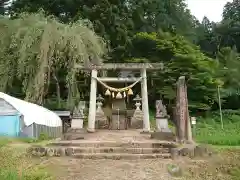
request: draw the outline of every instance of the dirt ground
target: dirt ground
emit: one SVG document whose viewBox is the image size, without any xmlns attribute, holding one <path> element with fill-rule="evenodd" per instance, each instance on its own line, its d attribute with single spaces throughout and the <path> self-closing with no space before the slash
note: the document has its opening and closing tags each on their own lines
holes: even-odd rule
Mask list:
<svg viewBox="0 0 240 180">
<path fill-rule="evenodd" d="M 52 158 L 45 161 L 45 167 L 49 170 L 56 180 L 127 180 L 131 179 L 136 180 L 173 180 L 177 179 L 182 180 L 235 180 L 230 174 L 231 169 L 239 163 L 239 159 L 234 158 L 232 155 L 237 153 L 232 152 L 228 159 L 225 156 L 226 154 L 221 155 L 221 154 L 215 156 L 209 159 L 201 160 L 180 159 L 176 161 L 163 159 L 165 160 L 158 159 L 146 160 L 85 160 L 65 158 Z M 170 173 L 168 169 L 169 165 L 175 165 L 181 169 L 183 173 L 178 177 L 174 176 Z"/>
<path fill-rule="evenodd" d="M 137 160 L 98 160 L 76 159 L 68 157 L 63 157 L 41 158 L 43 168 L 52 175 L 54 180 L 130 180 L 128 179 L 137 180 L 173 180 L 177 179 L 182 180 L 239 180 L 240 171 L 238 175 L 238 169 L 240 170 L 240 149 L 228 149 L 217 153 L 207 159 L 197 159 L 193 160 L 186 158 L 182 158 L 174 161 L 170 159 L 153 159 L 145 160 L 141 159 Z M 150 141 L 148 135 L 141 135 L 136 131 L 129 131 L 115 132 L 103 131 L 98 133 L 89 134 L 84 141 L 102 141 L 111 140 L 128 142 L 131 141 Z M 169 165 L 174 165 L 182 170 L 182 175 L 178 177 L 173 176 L 169 171 Z"/>
</svg>

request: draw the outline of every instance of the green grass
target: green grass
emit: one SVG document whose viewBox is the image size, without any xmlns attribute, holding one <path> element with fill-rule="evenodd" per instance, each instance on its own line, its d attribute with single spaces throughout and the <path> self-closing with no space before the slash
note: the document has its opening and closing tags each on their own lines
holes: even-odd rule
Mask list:
<svg viewBox="0 0 240 180">
<path fill-rule="evenodd" d="M 215 145 L 226 146 L 240 146 L 240 116 L 238 115 L 227 115 L 229 116 L 224 116 L 223 121 L 223 129 L 222 127 L 218 116 L 214 116 L 209 118 L 202 119 L 204 118 L 199 118 L 196 126 L 195 139 L 197 142 Z"/>
<path fill-rule="evenodd" d="M 26 151 L 19 148 L 13 147 L 15 146 L 10 146 L 12 142 L 13 143 L 27 143 L 34 143 L 30 139 L 14 138 L 7 138 L 3 137 L 1 138 L 0 139 L 0 157 L 1 161 L 0 166 L 0 179 L 3 180 L 48 180 L 52 179 L 51 177 L 41 165 L 39 165 L 39 161 L 31 159 L 26 153 Z"/>
<path fill-rule="evenodd" d="M 240 123 L 229 123 L 224 126 L 224 129 L 222 129 L 220 124 L 213 124 L 199 123 L 197 126 L 196 130 L 196 134 L 195 139 L 200 143 L 205 143 L 214 145 L 229 146 L 240 146 Z"/>
</svg>

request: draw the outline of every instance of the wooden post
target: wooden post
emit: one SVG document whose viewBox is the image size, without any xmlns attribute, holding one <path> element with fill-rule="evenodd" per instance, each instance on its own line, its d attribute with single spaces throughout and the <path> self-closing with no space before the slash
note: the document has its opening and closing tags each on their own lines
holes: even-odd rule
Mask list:
<svg viewBox="0 0 240 180">
<path fill-rule="evenodd" d="M 141 71 L 141 77 L 143 78 L 141 84 L 142 103 L 143 119 L 143 132 L 150 132 L 150 128 L 149 113 L 148 99 L 147 82 L 146 68 L 143 68 Z"/>
<path fill-rule="evenodd" d="M 88 117 L 88 132 L 95 132 L 95 124 L 96 108 L 96 102 L 97 86 L 97 71 L 96 69 L 92 69 L 91 77 L 91 81 L 90 98 L 89 110 Z"/>
</svg>

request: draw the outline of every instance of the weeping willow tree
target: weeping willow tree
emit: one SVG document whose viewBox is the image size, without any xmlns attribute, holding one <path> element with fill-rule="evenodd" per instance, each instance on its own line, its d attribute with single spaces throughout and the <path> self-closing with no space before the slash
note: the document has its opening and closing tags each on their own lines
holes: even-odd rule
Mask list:
<svg viewBox="0 0 240 180">
<path fill-rule="evenodd" d="M 42 13 L 37 14 L 22 14 L 16 19 L 11 19 L 4 17 L 0 18 L 0 84 L 0 91 L 5 92 L 12 87 L 16 79 L 22 82 L 22 89 L 25 95 L 25 100 L 37 103 L 42 104 L 44 98 L 48 92 L 49 85 L 51 79 L 59 80 L 58 72 L 60 69 L 65 71 L 66 75 L 64 78 L 68 92 L 68 104 L 72 106 L 73 99 L 79 92 L 76 82 L 76 78 L 80 71 L 74 68 L 75 63 L 83 63 L 88 64 L 91 57 L 98 61 L 96 63 L 101 63 L 100 56 L 102 56 L 106 50 L 104 41 L 94 33 L 90 22 L 83 20 L 70 24 L 63 24 L 52 17 L 47 17 Z"/>
</svg>

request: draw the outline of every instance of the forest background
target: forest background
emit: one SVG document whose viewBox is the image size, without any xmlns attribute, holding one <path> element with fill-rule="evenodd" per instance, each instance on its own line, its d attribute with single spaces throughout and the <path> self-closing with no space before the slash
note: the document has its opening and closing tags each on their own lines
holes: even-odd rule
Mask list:
<svg viewBox="0 0 240 180">
<path fill-rule="evenodd" d="M 206 16 L 200 23 L 190 12 L 184 0 L 93 0 L 88 2 L 81 0 L 16 0 L 11 3 L 7 0 L 0 0 L 0 13 L 5 16 L 0 19 L 0 32 L 1 36 L 0 47 L 0 68 L 1 72 L 0 89 L 14 96 L 46 106 L 52 109 L 71 109 L 80 99 L 89 100 L 89 79 L 84 73 L 76 72 L 72 65 L 77 62 L 89 62 L 89 57 L 98 63 L 104 58 L 104 62 L 163 62 L 165 68 L 160 71 L 148 74 L 149 80 L 149 103 L 154 110 L 155 99 L 162 98 L 171 113 L 175 104 L 176 88 L 176 80 L 182 75 L 186 76 L 187 82 L 189 103 L 191 114 L 204 116 L 208 113 L 219 109 L 218 93 L 217 89 L 220 89 L 222 109 L 238 110 L 240 106 L 240 35 L 240 2 L 236 0 L 225 5 L 221 22 L 210 22 Z M 71 52 L 70 48 L 63 48 L 76 37 L 75 44 L 79 49 Z M 133 90 L 140 93 L 139 86 Z M 83 28 L 77 30 L 77 26 Z M 76 38 L 81 36 L 81 40 Z"/>
</svg>

